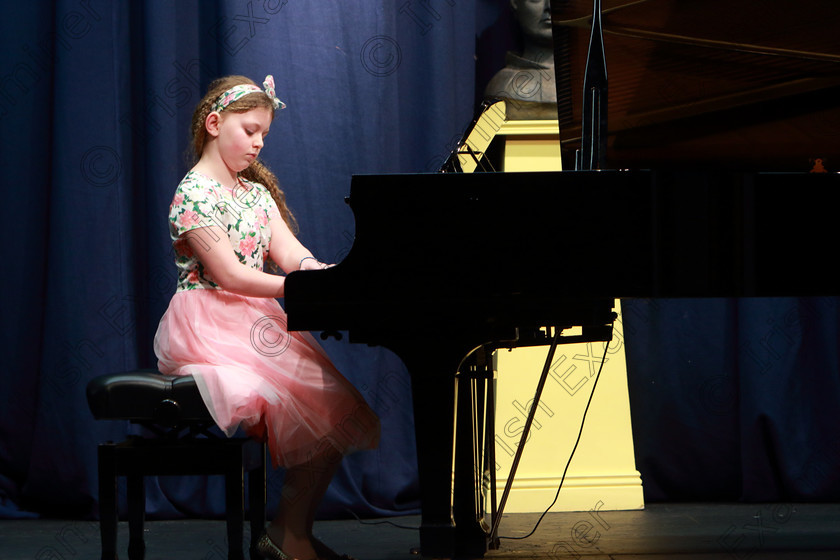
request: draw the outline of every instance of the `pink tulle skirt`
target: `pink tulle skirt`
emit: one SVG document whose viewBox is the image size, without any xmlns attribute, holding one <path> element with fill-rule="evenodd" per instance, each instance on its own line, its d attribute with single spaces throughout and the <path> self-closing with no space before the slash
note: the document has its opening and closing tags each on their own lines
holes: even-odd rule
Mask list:
<svg viewBox="0 0 840 560">
<path fill-rule="evenodd" d="M 288 467 L 305 463 L 317 453 L 336 451 L 344 455 L 357 450 L 375 448 L 379 438 L 379 420 L 358 391 L 338 372 L 319 345 L 309 333 L 286 331 L 286 313 L 275 299 L 251 298 L 216 289 L 194 289 L 176 293 L 160 322 L 154 343 L 160 372 L 171 375 L 193 375 L 206 405 L 219 427 L 230 437 L 240 426 L 248 435 L 267 442 L 274 465 Z"/>
</svg>

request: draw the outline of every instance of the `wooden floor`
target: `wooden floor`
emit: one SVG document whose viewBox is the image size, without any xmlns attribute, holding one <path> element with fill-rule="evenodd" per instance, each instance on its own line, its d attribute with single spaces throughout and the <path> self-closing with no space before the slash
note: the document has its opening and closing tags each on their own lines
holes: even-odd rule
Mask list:
<svg viewBox="0 0 840 560">
<path fill-rule="evenodd" d="M 530 558 L 599 560 L 604 559 L 639 560 L 702 560 L 727 558 L 733 560 L 793 559 L 840 559 L 840 504 L 651 504 L 644 511 L 555 513 L 546 516 L 535 533 L 525 540 L 502 539 L 500 548 L 488 552 L 485 558 L 510 560 Z M 99 558 L 99 534 L 96 522 L 67 520 L 0 520 L 0 560 L 87 560 Z M 419 517 L 402 517 L 384 520 L 346 521 L 322 521 L 315 524 L 318 535 L 337 550 L 363 560 L 417 560 Z M 146 560 L 224 560 L 226 556 L 225 529 L 222 521 L 189 520 L 146 522 Z M 524 535 L 531 530 L 538 516 L 530 514 L 511 514 L 504 518 L 500 532 L 505 537 Z M 119 535 L 120 557 L 126 559 L 127 525 L 121 522 Z"/>
</svg>

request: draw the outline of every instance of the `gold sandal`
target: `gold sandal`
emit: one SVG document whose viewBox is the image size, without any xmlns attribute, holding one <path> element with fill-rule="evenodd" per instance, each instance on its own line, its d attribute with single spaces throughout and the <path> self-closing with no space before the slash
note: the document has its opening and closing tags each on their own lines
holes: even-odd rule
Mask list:
<svg viewBox="0 0 840 560">
<path fill-rule="evenodd" d="M 266 532 L 264 532 L 259 539 L 255 548 L 262 558 L 269 560 L 298 560 L 284 553 L 270 538 Z"/>
</svg>

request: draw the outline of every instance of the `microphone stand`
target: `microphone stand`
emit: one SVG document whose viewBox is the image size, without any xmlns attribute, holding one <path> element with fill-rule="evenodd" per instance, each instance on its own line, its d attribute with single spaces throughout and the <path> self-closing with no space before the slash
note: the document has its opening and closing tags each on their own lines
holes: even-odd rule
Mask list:
<svg viewBox="0 0 840 560">
<path fill-rule="evenodd" d="M 584 78 L 582 129 L 582 137 L 581 149 L 577 154 L 575 170 L 591 170 L 604 169 L 606 165 L 608 91 L 607 86 L 607 71 L 603 37 L 601 6 L 601 0 L 594 0 L 590 40 Z"/>
</svg>

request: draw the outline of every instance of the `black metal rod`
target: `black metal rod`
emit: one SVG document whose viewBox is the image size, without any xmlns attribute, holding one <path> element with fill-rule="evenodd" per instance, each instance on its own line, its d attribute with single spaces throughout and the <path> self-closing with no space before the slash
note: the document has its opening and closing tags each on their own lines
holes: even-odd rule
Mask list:
<svg viewBox="0 0 840 560">
<path fill-rule="evenodd" d="M 490 542 L 493 542 L 497 537 L 498 528 L 501 520 L 506 502 L 511 489 L 513 480 L 520 461 L 541 396 L 562 330 L 555 327 L 555 332 L 537 387 L 535 394 L 513 461 L 499 505 L 495 516 L 493 520 L 493 524 L 490 536 Z"/>
<path fill-rule="evenodd" d="M 584 77 L 582 132 L 581 154 L 578 160 L 578 169 L 587 170 L 602 169 L 606 168 L 607 112 L 608 88 L 607 71 L 603 35 L 601 5 L 601 0 L 594 0 L 590 40 Z"/>
</svg>

